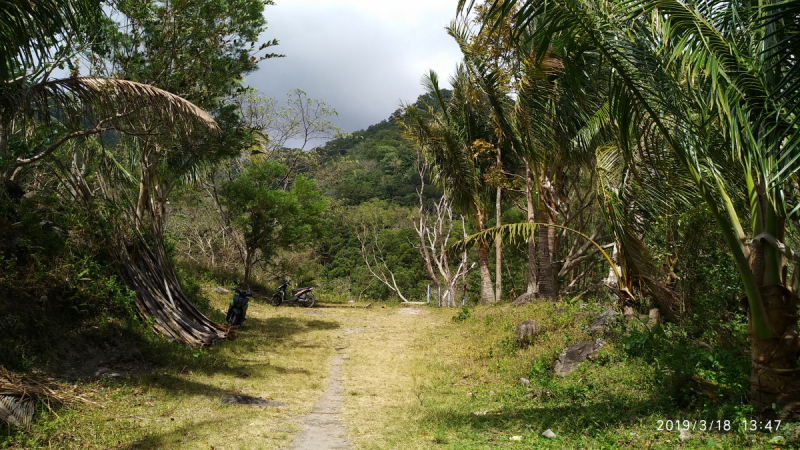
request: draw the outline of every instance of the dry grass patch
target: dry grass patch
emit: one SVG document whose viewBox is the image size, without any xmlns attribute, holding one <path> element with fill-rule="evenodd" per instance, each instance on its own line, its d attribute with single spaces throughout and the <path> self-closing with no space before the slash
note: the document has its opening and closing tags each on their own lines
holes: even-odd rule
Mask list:
<svg viewBox="0 0 800 450">
<path fill-rule="evenodd" d="M 67 411 L 59 411 L 58 418 L 43 411 L 29 434 L 21 434 L 12 447 L 93 448 L 172 448 L 265 449 L 290 447 L 294 431 L 299 431 L 298 418 L 309 412 L 324 390 L 329 365 L 342 327 L 339 320 L 328 315 L 310 315 L 306 309 L 285 307 L 277 308 L 258 302 L 252 302 L 237 340 L 221 342 L 208 350 L 190 351 L 163 367 L 140 375 L 121 379 L 104 379 L 83 385 L 83 390 L 105 407 L 76 407 Z M 228 394 L 246 395 L 281 401 L 289 406 L 279 408 L 220 404 L 220 398 Z M 213 308 L 225 312 L 229 301 L 229 295 L 209 294 Z"/>
</svg>

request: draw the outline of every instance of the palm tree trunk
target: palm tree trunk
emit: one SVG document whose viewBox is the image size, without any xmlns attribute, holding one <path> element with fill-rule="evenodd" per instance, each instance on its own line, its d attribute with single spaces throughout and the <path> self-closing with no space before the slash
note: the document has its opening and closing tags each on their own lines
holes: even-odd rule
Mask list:
<svg viewBox="0 0 800 450">
<path fill-rule="evenodd" d="M 495 302 L 494 292 L 493 289 L 489 264 L 489 245 L 485 242 L 481 242 L 479 245 L 479 265 L 481 277 L 481 295 L 480 304 L 485 305 L 490 304 Z"/>
<path fill-rule="evenodd" d="M 773 338 L 761 338 L 753 329 L 751 317 L 749 321 L 748 332 L 752 346 L 751 355 L 751 402 L 756 411 L 770 415 L 774 415 L 773 404 L 777 405 L 784 415 L 796 414 L 800 413 L 800 368 L 798 368 L 798 358 L 800 351 L 798 320 L 798 297 L 787 289 L 778 285 L 768 285 L 760 288 L 767 320 L 771 329 L 778 331 Z"/>
<path fill-rule="evenodd" d="M 136 293 L 134 303 L 140 316 L 153 320 L 153 329 L 171 340 L 183 343 L 195 348 L 208 346 L 227 337 L 227 331 L 221 326 L 211 321 L 204 315 L 187 299 L 180 286 L 169 262 L 163 244 L 163 236 L 159 226 L 153 226 L 153 243 L 148 243 L 140 232 L 135 231 L 132 239 L 126 242 L 121 231 L 117 229 L 114 250 L 118 259 L 122 264 L 126 278 Z"/>
<path fill-rule="evenodd" d="M 495 284 L 495 302 L 499 302 L 501 300 L 502 290 L 502 239 L 495 239 L 495 257 L 496 261 Z M 501 206 L 501 189 L 498 185 L 496 193 L 496 226 L 501 226 L 501 219 L 502 215 Z M 499 163 L 500 153 L 498 149 L 498 165 Z"/>
<path fill-rule="evenodd" d="M 527 277 L 527 287 L 526 292 L 529 294 L 535 294 L 538 290 L 536 268 L 537 270 L 536 259 L 536 250 L 535 239 L 532 234 L 527 241 L 527 254 L 528 258 Z M 526 160 L 526 189 L 527 211 L 527 220 L 529 224 L 535 223 L 535 206 L 533 200 L 533 181 L 529 163 Z"/>
<path fill-rule="evenodd" d="M 751 401 L 755 410 L 772 416 L 775 412 L 772 405 L 777 405 L 781 416 L 800 415 L 800 368 L 797 361 L 800 356 L 800 328 L 798 324 L 798 305 L 800 298 L 791 289 L 785 273 L 786 259 L 768 239 L 754 239 L 750 262 L 750 268 L 758 285 L 764 307 L 766 326 L 772 332 L 770 337 L 759 336 L 754 329 L 753 319 L 749 314 L 748 329 L 751 345 Z M 785 219 L 775 213 L 775 206 L 769 201 L 762 183 L 756 182 L 758 208 L 756 215 L 756 230 L 767 233 L 779 242 L 783 242 L 785 235 Z"/>
<path fill-rule="evenodd" d="M 552 257 L 556 234 L 556 228 L 551 226 L 539 226 L 539 264 L 538 287 L 539 296 L 546 299 L 556 299 L 558 294 L 554 274 Z M 540 202 L 539 214 L 547 224 L 554 224 L 555 220 L 547 210 L 542 202 Z"/>
</svg>

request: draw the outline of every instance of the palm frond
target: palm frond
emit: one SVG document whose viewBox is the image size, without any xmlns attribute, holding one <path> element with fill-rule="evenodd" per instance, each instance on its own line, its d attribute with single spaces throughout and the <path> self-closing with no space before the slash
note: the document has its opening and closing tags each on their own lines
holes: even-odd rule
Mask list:
<svg viewBox="0 0 800 450">
<path fill-rule="evenodd" d="M 35 65 L 48 56 L 55 45 L 58 37 L 72 34 L 90 24 L 97 24 L 103 12 L 99 0 L 0 0 L 0 74 L 0 83 L 6 82 L 20 75 L 19 71 Z"/>
<path fill-rule="evenodd" d="M 147 115 L 157 120 L 159 126 L 171 127 L 180 127 L 188 131 L 199 125 L 213 132 L 219 132 L 219 128 L 215 121 L 202 109 L 181 97 L 153 86 L 126 80 L 90 77 L 83 77 L 51 81 L 0 95 L 0 112 L 4 121 L 26 117 L 34 124 L 48 124 L 52 121 L 71 122 L 77 127 L 92 119 L 113 119 L 141 115 Z"/>
</svg>

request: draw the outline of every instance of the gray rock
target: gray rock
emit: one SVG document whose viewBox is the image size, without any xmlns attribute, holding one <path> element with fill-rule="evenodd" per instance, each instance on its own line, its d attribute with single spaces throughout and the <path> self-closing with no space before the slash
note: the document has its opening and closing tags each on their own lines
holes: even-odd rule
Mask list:
<svg viewBox="0 0 800 450">
<path fill-rule="evenodd" d="M 598 315 L 594 317 L 592 323 L 584 330 L 589 332 L 590 334 L 594 334 L 603 331 L 615 322 L 619 313 L 610 309 L 606 309 Z"/>
<path fill-rule="evenodd" d="M 679 439 L 682 441 L 686 441 L 690 439 L 692 437 L 688 431 L 689 430 L 682 429 L 680 430 Z"/>
<path fill-rule="evenodd" d="M 222 287 L 216 287 L 210 290 L 213 292 L 219 294 L 226 294 L 230 293 L 230 291 Z"/>
<path fill-rule="evenodd" d="M 648 327 L 652 328 L 660 324 L 660 314 L 659 310 L 654 308 L 649 311 L 648 322 Z"/>
<path fill-rule="evenodd" d="M 548 429 L 542 433 L 542 437 L 543 436 L 547 438 L 556 438 L 557 436 L 552 430 Z"/>
<path fill-rule="evenodd" d="M 524 293 L 518 297 L 512 302 L 512 306 L 516 307 L 531 303 L 531 302 L 533 298 L 533 294 L 531 293 Z"/>
<path fill-rule="evenodd" d="M 94 372 L 94 377 L 106 377 L 119 378 L 124 376 L 123 373 L 114 370 L 106 367 L 101 367 L 96 368 Z"/>
<path fill-rule="evenodd" d="M 238 405 L 247 405 L 266 406 L 279 407 L 288 406 L 285 403 L 261 398 L 242 395 L 226 395 L 221 398 L 221 404 Z"/>
<path fill-rule="evenodd" d="M 64 237 L 68 236 L 68 232 L 63 229 L 59 227 L 54 223 L 46 220 L 42 220 L 39 224 L 43 230 L 48 232 L 52 232 L 61 236 Z"/>
<path fill-rule="evenodd" d="M 534 336 L 538 333 L 539 329 L 538 323 L 530 320 L 526 320 L 518 324 L 514 335 L 514 339 L 517 345 L 521 347 L 531 344 L 533 341 Z"/>
<path fill-rule="evenodd" d="M 520 379 L 520 383 L 525 385 L 529 385 L 530 384 L 530 380 L 524 377 L 521 377 Z"/>
<path fill-rule="evenodd" d="M 606 344 L 602 339 L 597 339 L 599 340 L 583 342 L 569 346 L 562 352 L 556 362 L 554 371 L 557 376 L 564 377 L 572 372 L 584 361 Z"/>
</svg>

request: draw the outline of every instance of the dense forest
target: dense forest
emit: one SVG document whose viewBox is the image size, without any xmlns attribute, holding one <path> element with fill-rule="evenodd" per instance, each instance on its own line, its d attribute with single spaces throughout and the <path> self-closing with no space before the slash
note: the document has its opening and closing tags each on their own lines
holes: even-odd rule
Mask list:
<svg viewBox="0 0 800 450">
<path fill-rule="evenodd" d="M 243 287 L 267 298 L 284 279 L 293 287 L 315 286 L 321 302 L 417 303 L 470 309 L 505 303 L 520 305 L 562 301 L 612 305 L 625 318 L 660 317 L 650 334 L 628 335 L 626 348 L 722 396 L 732 404 L 746 398 L 755 415 L 793 417 L 800 406 L 800 348 L 798 320 L 800 197 L 798 181 L 798 9 L 791 3 L 571 0 L 460 1 L 460 13 L 447 30 L 461 48 L 464 60 L 445 83 L 436 72 L 422 74 L 421 95 L 368 129 L 346 134 L 336 127 L 336 107 L 296 89 L 284 100 L 267 98 L 242 82 L 262 64 L 269 64 L 276 41 L 265 41 L 265 7 L 272 1 L 18 1 L 12 15 L 0 17 L 0 266 L 0 365 L 14 372 L 64 374 L 66 359 L 112 336 L 167 341 L 193 349 L 208 348 L 232 336 L 206 294 L 209 287 Z M 658 359 L 678 349 L 687 353 L 684 361 Z"/>
</svg>

